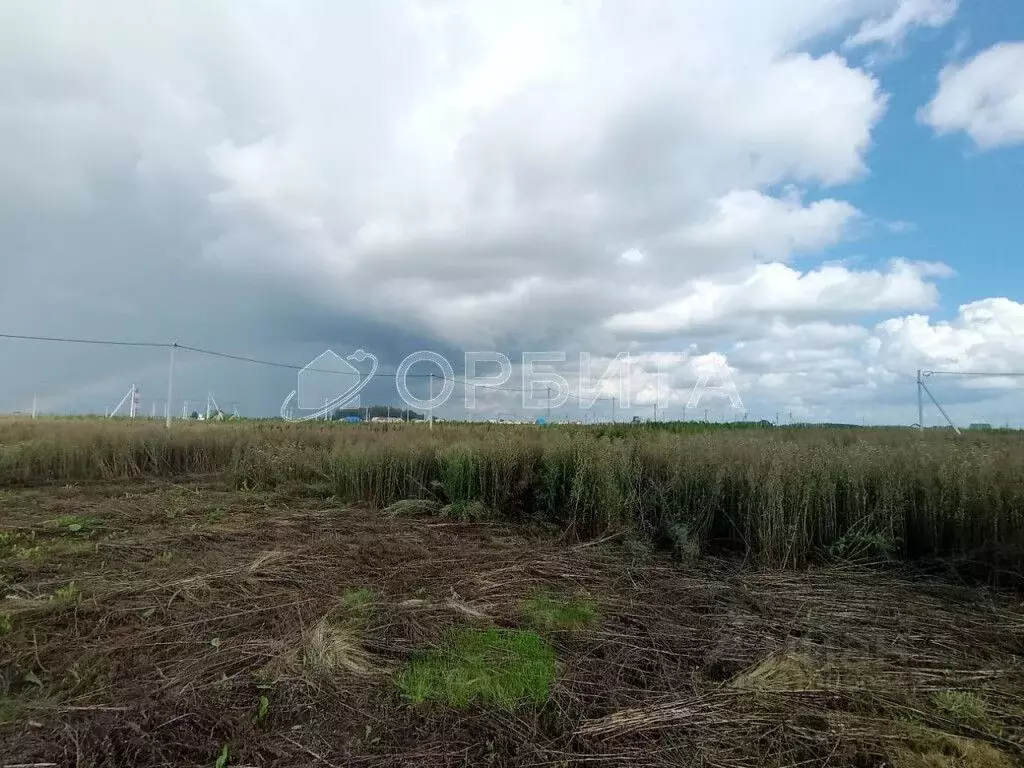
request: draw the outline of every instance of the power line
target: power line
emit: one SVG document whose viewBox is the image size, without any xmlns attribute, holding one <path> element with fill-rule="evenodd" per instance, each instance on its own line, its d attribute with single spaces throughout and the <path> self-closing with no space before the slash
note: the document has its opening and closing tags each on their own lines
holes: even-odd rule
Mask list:
<svg viewBox="0 0 1024 768">
<path fill-rule="evenodd" d="M 365 375 L 358 372 L 311 368 L 294 364 L 272 361 L 184 345 L 176 343 L 175 347 L 182 350 L 204 355 L 271 367 L 300 371 L 324 373 L 339 375 L 354 376 L 371 379 L 383 376 L 395 376 L 396 372 L 383 372 L 379 371 L 373 374 Z M 427 378 L 431 374 L 407 374 L 412 378 Z"/>
<path fill-rule="evenodd" d="M 922 376 L 944 375 L 949 376 L 967 376 L 990 377 L 1024 377 L 1024 372 L 995 372 L 973 371 L 943 371 L 921 370 Z"/>
<path fill-rule="evenodd" d="M 86 339 L 78 338 L 24 335 L 0 333 L 0 338 L 19 340 L 70 343 L 94 345 L 113 346 L 159 348 L 169 348 L 176 345 L 171 343 L 147 342 L 136 342 L 113 340 Z"/>
</svg>

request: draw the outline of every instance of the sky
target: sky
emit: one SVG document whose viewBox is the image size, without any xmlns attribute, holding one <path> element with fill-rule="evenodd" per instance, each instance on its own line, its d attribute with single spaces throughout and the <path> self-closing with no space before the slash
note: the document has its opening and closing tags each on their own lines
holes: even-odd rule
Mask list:
<svg viewBox="0 0 1024 768">
<path fill-rule="evenodd" d="M 564 352 L 566 363 L 553 363 L 575 395 L 603 394 L 586 418 L 607 419 L 611 394 L 618 395 L 618 416 L 701 417 L 910 424 L 917 420 L 916 371 L 1024 373 L 1024 5 L 1016 0 L 496 0 L 172 2 L 7 0 L 0 4 L 0 334 L 176 343 L 302 367 L 326 350 L 372 352 L 386 374 L 416 350 L 436 350 L 463 377 L 465 352 L 499 351 L 512 361 L 508 388 L 521 388 L 524 353 Z M 103 412 L 136 383 L 145 414 L 165 409 L 169 350 L 0 339 L 0 413 L 37 407 L 47 413 Z M 177 351 L 172 411 L 214 396 L 248 415 L 273 415 L 296 384 L 296 370 Z M 926 383 L 955 421 L 1024 425 L 1023 377 L 932 375 Z M 469 414 L 459 389 L 438 415 L 479 418 L 524 412 L 520 393 L 481 389 Z M 393 380 L 381 374 L 362 392 L 362 403 L 399 403 Z M 731 380 L 743 405 L 712 387 Z M 588 356 L 594 376 L 579 380 L 580 352 Z M 711 387 L 695 404 L 692 389 L 704 376 Z M 583 419 L 571 398 L 557 413 Z M 929 404 L 926 423 L 942 420 Z"/>
</svg>

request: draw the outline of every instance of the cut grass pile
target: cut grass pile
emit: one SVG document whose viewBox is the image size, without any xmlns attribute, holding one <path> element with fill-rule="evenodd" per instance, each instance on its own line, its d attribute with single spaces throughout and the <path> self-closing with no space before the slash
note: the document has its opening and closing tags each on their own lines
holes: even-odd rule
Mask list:
<svg viewBox="0 0 1024 768">
<path fill-rule="evenodd" d="M 485 630 L 467 629 L 450 632 L 438 647 L 424 652 L 408 663 L 398 678 L 398 684 L 404 696 L 411 702 L 437 701 L 461 709 L 473 704 L 492 705 L 507 711 L 513 711 L 521 705 L 541 706 L 547 702 L 556 669 L 555 651 L 547 641 L 536 633 L 519 630 L 490 628 Z"/>
<path fill-rule="evenodd" d="M 894 429 L 677 429 L 669 425 L 653 428 L 447 424 L 428 430 L 419 425 L 307 425 L 274 423 L 176 424 L 170 431 L 157 424 L 80 420 L 0 420 L 0 486 L 221 472 L 242 490 L 277 490 L 367 504 L 404 516 L 436 510 L 455 521 L 534 520 L 563 528 L 570 537 L 585 538 L 626 531 L 690 561 L 708 551 L 737 551 L 764 565 L 798 566 L 828 559 L 942 561 L 1003 583 L 1024 582 L 1024 434 L 998 433 L 955 435 Z M 63 529 L 81 535 L 96 529 L 86 515 Z"/>
<path fill-rule="evenodd" d="M 362 677 L 383 674 L 387 670 L 366 646 L 367 622 L 371 618 L 374 606 L 378 599 L 374 591 L 365 587 L 347 591 L 342 595 L 339 607 L 315 623 L 304 635 L 300 665 L 322 677 L 336 676 L 345 672 Z"/>
</svg>

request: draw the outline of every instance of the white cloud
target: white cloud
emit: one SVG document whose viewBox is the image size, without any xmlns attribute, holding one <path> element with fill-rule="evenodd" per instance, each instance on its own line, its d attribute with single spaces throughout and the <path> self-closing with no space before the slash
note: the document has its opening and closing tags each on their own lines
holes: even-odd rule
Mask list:
<svg viewBox="0 0 1024 768">
<path fill-rule="evenodd" d="M 857 32 L 848 38 L 846 42 L 847 46 L 862 46 L 876 44 L 883 44 L 890 47 L 899 46 L 914 27 L 938 28 L 945 25 L 953 19 L 957 11 L 959 0 L 903 0 L 887 15 L 868 19 L 863 22 Z"/>
<path fill-rule="evenodd" d="M 890 264 L 888 270 L 854 271 L 840 265 L 823 266 L 805 273 L 780 263 L 763 264 L 727 280 L 701 279 L 689 284 L 673 299 L 651 310 L 640 310 L 612 316 L 605 324 L 608 329 L 618 334 L 663 335 L 744 329 L 761 326 L 767 317 L 826 318 L 844 314 L 851 315 L 935 306 L 939 291 L 929 278 L 950 276 L 951 271 L 943 265 L 896 260 Z"/>
<path fill-rule="evenodd" d="M 845 201 L 826 199 L 804 206 L 798 193 L 791 190 L 784 198 L 775 198 L 753 190 L 735 190 L 713 202 L 713 212 L 703 220 L 685 228 L 677 234 L 679 245 L 690 251 L 694 249 L 708 250 L 719 259 L 728 255 L 767 261 L 787 258 L 795 252 L 816 252 L 841 241 L 850 223 L 860 215 L 857 209 Z"/>
<path fill-rule="evenodd" d="M 1024 42 L 1008 42 L 997 44 L 983 51 L 967 62 L 949 65 L 939 74 L 939 87 L 932 101 L 919 111 L 919 119 L 940 134 L 965 131 L 982 150 L 1024 142 Z"/>
<path fill-rule="evenodd" d="M 888 319 L 877 327 L 876 334 L 881 343 L 879 353 L 889 365 L 907 370 L 915 368 L 973 371 L 1024 372 L 1024 305 L 1005 298 L 989 298 L 960 306 L 956 317 L 952 320 L 933 322 L 926 316 L 918 314 Z"/>
</svg>

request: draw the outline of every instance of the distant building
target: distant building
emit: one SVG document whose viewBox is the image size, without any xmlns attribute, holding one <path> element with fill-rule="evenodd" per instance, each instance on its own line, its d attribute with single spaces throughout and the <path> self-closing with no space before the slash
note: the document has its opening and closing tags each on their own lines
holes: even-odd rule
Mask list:
<svg viewBox="0 0 1024 768">
<path fill-rule="evenodd" d="M 970 423 L 970 429 L 988 430 L 992 430 L 992 425 L 989 423 Z"/>
</svg>

